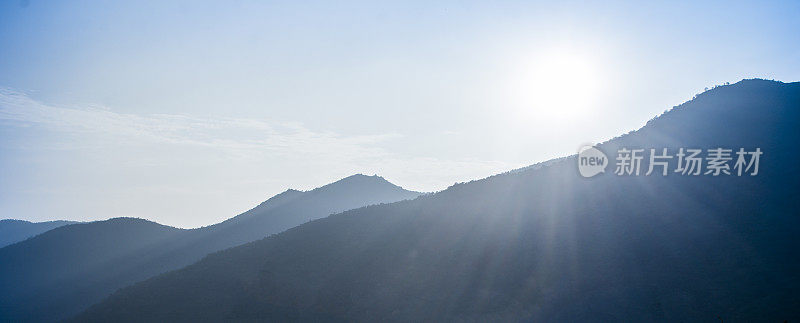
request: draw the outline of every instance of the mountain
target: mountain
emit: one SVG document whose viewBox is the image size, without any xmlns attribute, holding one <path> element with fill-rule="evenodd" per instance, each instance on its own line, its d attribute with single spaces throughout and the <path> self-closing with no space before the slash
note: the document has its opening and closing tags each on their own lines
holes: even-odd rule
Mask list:
<svg viewBox="0 0 800 323">
<path fill-rule="evenodd" d="M 148 260 L 150 254 L 157 253 L 160 246 L 183 230 L 139 219 L 127 218 L 117 218 L 112 220 L 76 224 L 60 227 L 22 242 L 0 249 L 0 321 L 56 320 L 52 313 L 74 312 L 73 308 L 79 309 L 91 304 L 83 304 L 89 299 L 101 297 L 96 291 L 109 282 L 129 284 L 137 281 L 130 278 L 138 276 L 135 269 L 151 265 Z"/>
<path fill-rule="evenodd" d="M 648 122 L 643 128 L 598 145 L 611 159 L 608 172 L 589 179 L 578 175 L 576 155 L 545 166 L 511 172 L 463 184 L 412 200 L 355 209 L 316 220 L 269 237 L 214 254 L 180 270 L 166 273 L 123 289 L 73 319 L 78 322 L 185 321 L 720 321 L 797 321 L 800 317 L 800 257 L 796 257 L 800 246 L 800 173 L 795 138 L 800 138 L 800 83 L 748 80 L 712 89 Z M 757 176 L 686 176 L 674 172 L 677 160 L 669 161 L 669 175 L 623 176 L 613 174 L 617 153 L 623 148 L 663 148 L 674 154 L 681 148 L 760 148 L 763 152 Z"/>
<path fill-rule="evenodd" d="M 379 176 L 369 176 L 357 174 L 307 192 L 302 192 L 295 190 L 288 190 L 268 200 L 251 210 L 218 224 L 198 230 L 200 239 L 208 243 L 212 236 L 225 247 L 233 246 L 263 238 L 265 234 L 261 228 L 267 227 L 272 228 L 271 233 L 277 233 L 312 220 L 351 209 L 374 204 L 388 203 L 408 199 L 416 198 L 421 193 L 406 190 L 391 183 Z M 269 216 L 262 216 L 268 212 Z"/>
<path fill-rule="evenodd" d="M 272 197 L 249 211 L 223 222 L 211 226 L 190 230 L 178 229 L 139 219 L 123 218 L 65 226 L 13 245 L 0 249 L 0 321 L 51 321 L 64 319 L 74 315 L 106 297 L 117 289 L 162 273 L 188 265 L 213 252 L 263 238 L 309 221 L 347 210 L 373 204 L 393 202 L 418 197 L 420 193 L 405 190 L 377 176 L 354 175 L 316 189 L 305 192 L 290 190 Z"/>
<path fill-rule="evenodd" d="M 73 221 L 58 221 L 36 222 L 32 222 L 20 220 L 7 219 L 5 220 L 0 220 L 0 248 L 21 241 L 61 226 L 77 223 Z"/>
</svg>

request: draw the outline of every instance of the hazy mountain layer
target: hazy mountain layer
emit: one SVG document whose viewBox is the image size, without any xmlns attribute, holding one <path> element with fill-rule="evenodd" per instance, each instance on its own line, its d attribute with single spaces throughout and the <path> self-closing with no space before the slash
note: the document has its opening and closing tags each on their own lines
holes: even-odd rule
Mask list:
<svg viewBox="0 0 800 323">
<path fill-rule="evenodd" d="M 402 189 L 377 176 L 355 175 L 307 192 L 290 190 L 273 197 L 247 212 L 218 224 L 198 229 L 188 230 L 174 228 L 139 219 L 121 218 L 61 227 L 20 243 L 0 249 L 0 321 L 49 321 L 63 319 L 75 314 L 107 296 L 117 289 L 152 276 L 193 263 L 210 253 L 265 237 L 311 220 L 346 210 L 372 204 L 392 202 L 416 197 L 420 194 Z"/>
<path fill-rule="evenodd" d="M 58 221 L 36 222 L 9 219 L 7 220 L 0 220 L 0 248 L 4 247 L 11 244 L 16 243 L 37 235 L 61 226 L 77 223 L 73 221 Z"/>
<path fill-rule="evenodd" d="M 523 170 L 455 186 L 441 192 L 409 201 L 357 209 L 311 222 L 282 233 L 212 255 L 188 267 L 156 277 L 121 290 L 77 317 L 76 321 L 281 321 L 285 320 L 346 321 L 501 321 L 795 321 L 800 319 L 800 259 L 797 255 L 800 232 L 798 151 L 794 138 L 800 138 L 800 83 L 786 84 L 760 80 L 749 80 L 713 89 L 649 122 L 644 128 L 600 145 L 612 160 L 611 171 L 590 179 L 579 177 L 575 156 L 539 168 Z M 669 148 L 674 155 L 678 148 L 760 148 L 763 152 L 758 176 L 685 176 L 672 172 L 667 176 L 618 176 L 611 173 L 618 148 Z"/>
</svg>

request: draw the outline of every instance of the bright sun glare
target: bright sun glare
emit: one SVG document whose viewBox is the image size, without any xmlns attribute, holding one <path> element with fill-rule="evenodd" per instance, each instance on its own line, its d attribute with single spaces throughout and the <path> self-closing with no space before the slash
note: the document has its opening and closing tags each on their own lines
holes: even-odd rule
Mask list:
<svg viewBox="0 0 800 323">
<path fill-rule="evenodd" d="M 542 55 L 536 59 L 526 68 L 520 91 L 523 97 L 522 104 L 523 113 L 533 117 L 554 120 L 586 117 L 596 105 L 600 90 L 600 82 L 596 65 L 585 56 L 566 52 L 556 52 Z"/>
</svg>

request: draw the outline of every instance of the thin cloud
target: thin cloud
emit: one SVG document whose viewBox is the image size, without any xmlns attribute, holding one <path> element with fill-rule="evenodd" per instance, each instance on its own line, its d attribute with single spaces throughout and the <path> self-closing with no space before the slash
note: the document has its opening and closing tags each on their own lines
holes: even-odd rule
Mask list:
<svg viewBox="0 0 800 323">
<path fill-rule="evenodd" d="M 338 151 L 357 157 L 366 154 L 373 155 L 379 153 L 369 146 L 401 136 L 397 134 L 386 134 L 355 136 L 345 136 L 330 132 L 315 132 L 295 123 L 281 123 L 264 120 L 233 118 L 202 118 L 184 115 L 164 114 L 141 115 L 117 113 L 103 107 L 89 107 L 81 108 L 52 106 L 33 99 L 24 93 L 6 88 L 0 88 L 0 120 L 19 126 L 39 126 L 49 130 L 77 134 L 94 134 L 150 142 L 205 147 L 235 152 L 250 151 L 254 153 L 329 153 Z"/>
<path fill-rule="evenodd" d="M 111 109 L 97 106 L 79 107 L 64 107 L 43 103 L 20 91 L 0 87 L 0 124 L 39 129 L 70 135 L 57 143 L 50 142 L 34 145 L 38 149 L 54 148 L 79 150 L 92 148 L 100 150 L 112 148 L 118 150 L 127 147 L 162 147 L 173 144 L 176 149 L 190 149 L 210 158 L 222 158 L 231 162 L 233 168 L 238 162 L 305 166 L 309 172 L 325 171 L 338 176 L 346 176 L 348 171 L 381 174 L 412 188 L 431 191 L 444 188 L 457 181 L 466 181 L 522 166 L 499 161 L 467 159 L 452 160 L 429 156 L 401 155 L 385 150 L 385 143 L 403 136 L 396 133 L 361 135 L 345 135 L 311 130 L 298 123 L 244 118 L 208 118 L 171 114 L 154 114 L 144 115 L 115 112 Z M 143 155 L 126 163 L 151 164 L 162 157 L 158 155 Z"/>
</svg>

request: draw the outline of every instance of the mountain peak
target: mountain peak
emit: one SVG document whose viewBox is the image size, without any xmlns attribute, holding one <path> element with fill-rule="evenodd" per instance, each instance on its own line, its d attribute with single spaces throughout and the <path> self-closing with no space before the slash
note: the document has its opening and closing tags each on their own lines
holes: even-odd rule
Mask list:
<svg viewBox="0 0 800 323">
<path fill-rule="evenodd" d="M 380 176 L 376 175 L 372 175 L 370 176 L 359 173 L 344 178 L 311 191 L 325 191 L 333 189 L 360 188 L 360 189 L 379 188 L 386 188 L 391 189 L 404 190 L 403 188 L 392 183 Z"/>
<path fill-rule="evenodd" d="M 344 178 L 339 181 L 352 180 L 357 180 L 370 181 L 370 180 L 382 182 L 388 182 L 387 180 L 380 176 L 375 174 L 376 175 L 367 175 L 359 173 L 352 175 Z"/>
</svg>

